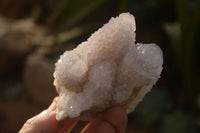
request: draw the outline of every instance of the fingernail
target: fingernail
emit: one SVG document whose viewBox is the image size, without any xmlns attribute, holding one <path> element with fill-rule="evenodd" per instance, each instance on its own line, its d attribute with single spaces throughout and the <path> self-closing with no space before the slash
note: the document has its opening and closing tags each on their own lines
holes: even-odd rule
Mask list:
<svg viewBox="0 0 200 133">
<path fill-rule="evenodd" d="M 48 110 L 50 111 L 54 111 L 56 108 L 56 102 L 54 100 L 50 106 L 49 106 Z"/>
</svg>

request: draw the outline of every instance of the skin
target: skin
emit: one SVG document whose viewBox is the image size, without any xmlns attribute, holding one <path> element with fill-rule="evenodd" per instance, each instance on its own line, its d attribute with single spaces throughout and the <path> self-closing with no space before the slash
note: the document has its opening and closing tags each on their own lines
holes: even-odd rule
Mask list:
<svg viewBox="0 0 200 133">
<path fill-rule="evenodd" d="M 19 132 L 20 133 L 70 133 L 71 131 L 79 120 L 58 121 L 57 121 L 55 115 L 56 117 L 55 109 L 56 111 L 56 105 L 58 101 L 58 97 L 55 97 L 53 101 L 49 108 L 43 111 L 39 114 L 33 117 L 26 121 L 26 122 L 23 126 Z M 122 107 L 118 106 L 115 106 L 109 109 L 104 113 L 102 118 L 99 118 L 93 121 L 92 121 L 82 129 L 81 133 L 125 133 L 128 118 L 126 112 Z"/>
</svg>

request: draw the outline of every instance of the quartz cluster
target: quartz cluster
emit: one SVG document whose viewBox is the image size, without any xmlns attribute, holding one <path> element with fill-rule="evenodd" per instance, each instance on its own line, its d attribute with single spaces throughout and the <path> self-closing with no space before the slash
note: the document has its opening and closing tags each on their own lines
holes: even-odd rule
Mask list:
<svg viewBox="0 0 200 133">
<path fill-rule="evenodd" d="M 68 118 L 74 118 L 79 117 L 86 120 L 94 118 L 96 116 L 106 109 L 114 105 L 120 105 L 126 109 L 127 113 L 132 112 L 136 106 L 143 98 L 146 93 L 151 90 L 152 86 L 156 83 L 160 76 L 162 70 L 163 58 L 162 51 L 157 45 L 152 43 L 150 44 L 135 43 L 135 31 L 136 29 L 134 16 L 128 13 L 123 13 L 115 18 L 111 18 L 111 20 L 101 28 L 90 36 L 87 41 L 81 43 L 74 49 L 70 51 L 67 51 L 63 54 L 55 65 L 54 79 L 54 85 L 55 85 L 60 97 L 57 107 L 56 116 L 57 120 L 62 120 Z"/>
</svg>

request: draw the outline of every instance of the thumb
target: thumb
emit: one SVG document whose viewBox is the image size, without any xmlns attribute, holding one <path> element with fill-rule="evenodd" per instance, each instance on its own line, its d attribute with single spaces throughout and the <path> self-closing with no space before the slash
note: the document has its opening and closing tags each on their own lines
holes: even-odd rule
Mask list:
<svg viewBox="0 0 200 133">
<path fill-rule="evenodd" d="M 56 105 L 58 101 L 58 97 L 55 97 L 53 101 L 49 108 L 43 111 L 39 114 L 33 117 L 26 121 L 26 122 L 23 126 L 19 132 L 20 133 L 39 133 L 43 132 L 54 133 L 59 131 L 63 129 L 63 126 L 65 130 L 71 130 L 70 127 L 73 127 L 76 123 L 77 122 L 76 120 L 70 121 L 57 121 L 56 118 L 56 114 L 55 109 L 56 111 Z"/>
</svg>

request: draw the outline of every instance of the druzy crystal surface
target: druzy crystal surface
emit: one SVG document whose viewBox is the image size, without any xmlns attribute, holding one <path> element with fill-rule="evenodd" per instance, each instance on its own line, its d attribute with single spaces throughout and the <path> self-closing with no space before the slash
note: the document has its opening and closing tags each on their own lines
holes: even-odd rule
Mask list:
<svg viewBox="0 0 200 133">
<path fill-rule="evenodd" d="M 146 93 L 151 90 L 152 86 L 156 83 L 161 74 L 163 61 L 163 57 L 161 49 L 155 44 L 145 44 L 139 43 L 135 44 L 135 31 L 136 29 L 134 16 L 128 13 L 123 13 L 115 18 L 111 18 L 111 20 L 101 28 L 90 36 L 87 41 L 81 43 L 74 49 L 70 51 L 66 51 L 60 58 L 56 64 L 54 75 L 54 85 L 55 85 L 60 97 L 57 107 L 56 116 L 57 120 L 61 120 L 67 118 L 74 118 L 79 117 L 83 119 L 89 119 L 93 118 L 108 108 L 114 105 L 120 105 L 125 108 L 128 113 L 132 112 L 136 106 L 143 98 Z"/>
</svg>

